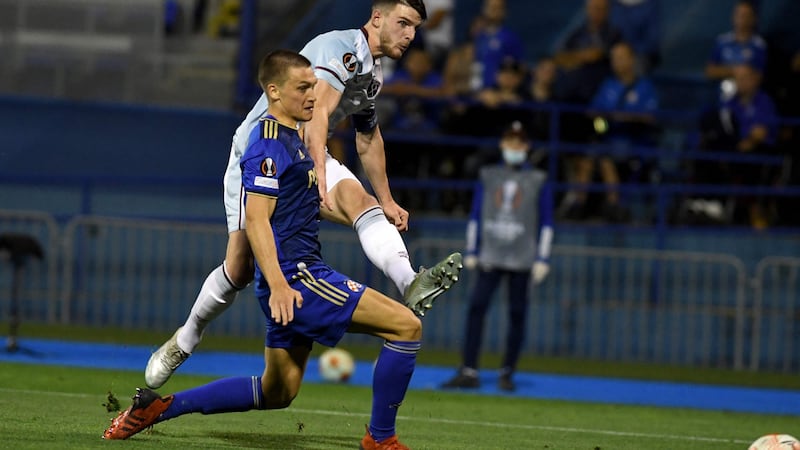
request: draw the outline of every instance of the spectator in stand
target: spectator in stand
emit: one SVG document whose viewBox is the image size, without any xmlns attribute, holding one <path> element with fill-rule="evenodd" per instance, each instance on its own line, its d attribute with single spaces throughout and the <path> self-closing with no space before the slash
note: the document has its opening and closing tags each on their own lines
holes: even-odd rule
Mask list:
<svg viewBox="0 0 800 450">
<path fill-rule="evenodd" d="M 388 126 L 395 129 L 404 130 L 413 130 L 421 132 L 431 132 L 437 130 L 440 106 L 435 100 L 443 97 L 445 92 L 441 75 L 434 70 L 431 55 L 425 50 L 421 48 L 409 48 L 402 62 L 402 67 L 393 74 L 385 83 L 382 89 L 382 94 L 395 96 L 395 110 Z"/>
<path fill-rule="evenodd" d="M 428 14 L 428 18 L 422 27 L 425 51 L 426 50 L 430 53 L 433 63 L 434 68 L 439 71 L 442 70 L 448 53 L 454 44 L 454 0 L 426 0 L 425 2 Z"/>
<path fill-rule="evenodd" d="M 481 84 L 478 88 L 485 88 L 493 85 L 496 79 L 496 75 L 502 62 L 509 57 L 518 61 L 523 60 L 523 45 L 519 36 L 504 25 L 506 14 L 506 0 L 484 0 L 482 11 L 485 24 L 478 33 L 475 39 L 475 62 L 480 64 Z"/>
<path fill-rule="evenodd" d="M 466 134 L 478 136 L 498 136 L 513 119 L 527 115 L 519 110 L 527 99 L 527 91 L 524 84 L 526 73 L 522 63 L 508 56 L 501 63 L 495 75 L 495 79 L 491 85 L 480 90 L 473 96 L 472 101 L 464 105 L 454 105 L 450 107 L 446 128 L 458 134 Z"/>
<path fill-rule="evenodd" d="M 546 103 L 559 101 L 556 96 L 554 90 L 558 75 L 558 69 L 552 57 L 547 56 L 539 59 L 532 71 L 527 95 L 531 101 L 539 106 Z M 535 109 L 532 113 L 529 129 L 534 140 L 545 141 L 549 139 L 550 135 L 550 111 Z"/>
<path fill-rule="evenodd" d="M 626 163 L 634 171 L 641 167 L 641 161 L 626 151 L 633 146 L 651 145 L 655 120 L 652 114 L 658 109 L 658 99 L 654 85 L 646 76 L 640 75 L 633 46 L 621 41 L 611 49 L 611 62 L 613 74 L 603 82 L 593 99 L 590 107 L 594 118 L 596 141 L 611 147 L 612 153 L 599 156 L 580 155 L 574 158 L 571 182 L 583 184 L 591 183 L 596 162 L 602 179 L 607 188 L 603 214 L 605 219 L 614 222 L 627 221 L 629 214 L 628 210 L 620 205 L 618 187 L 622 162 Z M 575 219 L 583 218 L 588 212 L 586 191 L 576 190 L 567 196 L 566 218 Z"/>
<path fill-rule="evenodd" d="M 766 70 L 767 58 L 767 43 L 757 32 L 757 13 L 751 1 L 739 0 L 733 10 L 732 20 L 733 30 L 719 35 L 716 39 L 713 49 L 706 66 L 705 73 L 706 77 L 712 80 L 728 80 L 733 78 L 733 68 L 738 65 L 746 64 L 755 68 L 762 73 Z M 729 98 L 735 90 L 735 86 L 729 83 L 722 83 L 721 86 L 723 98 Z"/>
<path fill-rule="evenodd" d="M 723 151 L 731 151 L 741 154 L 769 154 L 773 152 L 776 141 L 778 116 L 773 101 L 760 87 L 762 75 L 758 68 L 745 64 L 739 64 L 732 67 L 732 75 L 737 87 L 736 94 L 731 98 L 722 102 L 717 110 L 706 116 L 701 124 L 701 144 L 704 149 Z M 701 161 L 695 164 L 694 181 L 700 183 L 714 183 L 756 185 L 763 185 L 771 183 L 774 173 L 767 167 L 750 163 L 722 163 Z M 733 212 L 733 219 L 738 221 L 743 214 L 753 227 L 760 229 L 768 227 L 768 221 L 762 201 L 748 196 L 742 199 Z"/>
<path fill-rule="evenodd" d="M 555 55 L 555 61 L 564 72 L 558 85 L 559 97 L 569 102 L 585 104 L 590 101 L 600 84 L 610 74 L 609 53 L 612 46 L 621 41 L 621 34 L 619 30 L 611 25 L 609 21 L 609 0 L 586 0 L 586 21 L 571 33 Z"/>
<path fill-rule="evenodd" d="M 482 30 L 485 25 L 485 19 L 479 15 L 471 21 L 467 40 L 463 43 L 450 51 L 447 55 L 443 73 L 444 81 L 444 85 L 448 95 L 455 97 L 470 97 L 481 87 L 481 75 L 478 71 L 479 68 L 475 60 L 475 43 L 478 33 Z"/>
<path fill-rule="evenodd" d="M 660 0 L 612 0 L 610 14 L 610 23 L 620 30 L 623 40 L 627 42 L 633 47 L 640 65 L 641 73 L 649 73 L 660 63 L 660 41 L 661 37 L 660 14 Z"/>
</svg>

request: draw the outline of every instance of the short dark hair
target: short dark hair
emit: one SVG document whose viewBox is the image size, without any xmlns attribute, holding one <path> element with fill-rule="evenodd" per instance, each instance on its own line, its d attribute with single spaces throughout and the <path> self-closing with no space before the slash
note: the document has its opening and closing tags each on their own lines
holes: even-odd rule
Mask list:
<svg viewBox="0 0 800 450">
<path fill-rule="evenodd" d="M 258 83 L 265 91 L 267 85 L 273 83 L 278 85 L 283 83 L 287 80 L 288 69 L 295 67 L 310 67 L 311 63 L 306 57 L 292 50 L 279 49 L 271 52 L 264 56 L 260 62 L 258 68 Z"/>
<path fill-rule="evenodd" d="M 393 8 L 398 5 L 404 5 L 410 7 L 416 11 L 420 16 L 423 21 L 427 20 L 427 14 L 425 5 L 423 0 L 373 0 L 372 9 L 383 9 L 387 7 Z"/>
</svg>

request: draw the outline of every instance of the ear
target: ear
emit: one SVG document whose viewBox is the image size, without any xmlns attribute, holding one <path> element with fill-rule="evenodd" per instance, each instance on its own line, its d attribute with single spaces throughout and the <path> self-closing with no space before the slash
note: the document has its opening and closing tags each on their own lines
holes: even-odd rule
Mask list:
<svg viewBox="0 0 800 450">
<path fill-rule="evenodd" d="M 370 20 L 370 24 L 375 28 L 380 28 L 380 25 L 383 18 L 381 10 L 377 9 L 373 9 L 371 17 Z"/>
<path fill-rule="evenodd" d="M 271 83 L 269 84 L 268 84 L 265 92 L 266 92 L 267 96 L 270 101 L 271 102 L 280 100 L 280 92 L 278 86 L 275 84 Z"/>
</svg>

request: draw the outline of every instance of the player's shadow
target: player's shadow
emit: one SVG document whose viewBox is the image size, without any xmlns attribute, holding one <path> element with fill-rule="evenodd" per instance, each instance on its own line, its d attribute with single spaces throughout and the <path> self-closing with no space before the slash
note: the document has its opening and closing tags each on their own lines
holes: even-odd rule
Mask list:
<svg viewBox="0 0 800 450">
<path fill-rule="evenodd" d="M 233 445 L 240 448 L 271 448 L 287 450 L 325 449 L 352 449 L 357 444 L 361 437 L 352 435 L 333 436 L 329 435 L 322 436 L 306 434 L 301 431 L 297 433 L 283 434 L 244 432 L 214 432 L 208 433 L 209 437 L 224 440 Z"/>
</svg>

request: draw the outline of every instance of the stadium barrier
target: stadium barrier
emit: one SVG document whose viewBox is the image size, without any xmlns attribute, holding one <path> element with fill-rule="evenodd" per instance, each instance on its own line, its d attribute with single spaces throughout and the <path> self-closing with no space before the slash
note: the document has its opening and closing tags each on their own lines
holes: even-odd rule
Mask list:
<svg viewBox="0 0 800 450">
<path fill-rule="evenodd" d="M 661 363 L 678 365 L 789 372 L 797 370 L 799 362 L 793 356 L 800 345 L 796 325 L 800 287 L 800 258 L 764 257 L 752 272 L 736 255 L 708 252 L 664 251 L 577 245 L 554 245 L 551 274 L 547 282 L 532 289 L 526 354 L 616 361 Z M 226 244 L 225 226 L 175 221 L 141 220 L 78 215 L 60 228 L 48 214 L 0 211 L 0 232 L 20 230 L 37 237 L 47 250 L 44 264 L 33 266 L 22 290 L 24 321 L 170 331 L 184 320 L 206 275 L 219 262 Z M 467 304 L 474 275 L 466 270 L 461 279 L 425 319 L 425 347 L 454 351 L 460 349 Z M 322 229 L 323 254 L 332 266 L 356 279 L 397 298 L 397 293 L 390 281 L 366 260 L 353 231 Z M 233 307 L 212 324 L 209 332 L 240 337 L 261 337 L 264 330 L 263 316 L 251 289 L 244 290 Z M 409 239 L 409 251 L 414 264 L 434 261 L 463 246 L 462 240 L 442 238 Z M 503 349 L 507 326 L 504 286 L 498 294 L 487 318 L 485 349 L 495 352 Z M 369 343 L 369 336 L 348 336 L 342 345 Z M 0 292 L 6 292 L 10 282 L 2 271 Z"/>
</svg>

